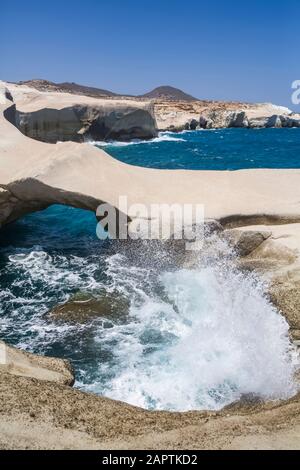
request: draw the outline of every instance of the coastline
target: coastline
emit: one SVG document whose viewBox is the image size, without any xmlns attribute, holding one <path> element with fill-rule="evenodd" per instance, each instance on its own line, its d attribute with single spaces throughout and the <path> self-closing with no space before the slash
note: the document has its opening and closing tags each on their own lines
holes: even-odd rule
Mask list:
<svg viewBox="0 0 300 470">
<path fill-rule="evenodd" d="M 120 210 L 119 197 L 126 194 L 129 206 L 136 203 L 144 203 L 148 208 L 151 204 L 162 203 L 181 203 L 203 204 L 205 208 L 205 218 L 227 223 L 227 220 L 260 219 L 296 222 L 300 220 L 300 170 L 247 170 L 229 171 L 157 170 L 131 166 L 116 160 L 103 151 L 90 145 L 67 142 L 56 144 L 43 143 L 25 136 L 3 116 L 5 111 L 11 109 L 13 102 L 7 98 L 2 90 L 2 103 L 0 107 L 0 169 L 0 225 L 17 219 L 27 213 L 48 207 L 50 204 L 59 203 L 94 211 L 101 203 L 105 202 Z M 281 188 L 280 194 L 277 187 Z"/>
<path fill-rule="evenodd" d="M 44 382 L 0 372 L 0 395 L 2 404 L 0 412 L 0 448 L 5 449 L 30 449 L 34 450 L 51 449 L 86 449 L 108 450 L 137 449 L 149 450 L 162 449 L 171 450 L 196 449 L 201 450 L 212 449 L 299 449 L 300 415 L 300 394 L 289 400 L 263 403 L 246 397 L 241 402 L 232 404 L 219 412 L 210 412 L 200 411 L 181 413 L 147 411 L 119 402 L 89 394 L 51 382 Z"/>
<path fill-rule="evenodd" d="M 86 144 L 68 143 L 54 145 L 31 140 L 5 119 L 2 113 L 13 105 L 6 97 L 0 108 L 0 131 L 1 135 L 0 154 L 1 169 L 0 182 L 0 223 L 4 224 L 17 219 L 27 213 L 44 208 L 51 204 L 62 203 L 94 211 L 100 202 L 105 201 L 118 208 L 118 196 L 128 194 L 130 203 L 143 202 L 147 205 L 156 202 L 203 202 L 207 208 L 206 218 L 219 221 L 228 229 L 239 227 L 249 231 L 270 230 L 273 235 L 249 252 L 244 261 L 254 264 L 269 257 L 272 261 L 271 276 L 275 275 L 281 289 L 287 289 L 283 283 L 288 281 L 292 296 L 287 306 L 290 311 L 292 302 L 298 305 L 297 289 L 299 272 L 300 242 L 299 234 L 300 210 L 300 170 L 241 170 L 236 172 L 147 170 L 120 163 L 105 153 Z M 149 412 L 121 403 L 87 394 L 53 382 L 23 377 L 0 371 L 2 404 L 1 415 L 1 448 L 71 448 L 136 449 L 137 439 L 141 448 L 157 449 L 210 448 L 243 448 L 249 445 L 253 448 L 294 448 L 299 444 L 300 420 L 300 395 L 283 402 L 260 403 L 247 398 L 246 402 L 232 405 L 218 413 L 194 412 L 185 413 Z M 292 330 L 300 331 L 298 316 Z M 281 258 L 281 273 L 278 269 L 278 258 Z M 293 262 L 288 261 L 292 250 Z M 264 249 L 264 256 L 258 251 Z"/>
</svg>

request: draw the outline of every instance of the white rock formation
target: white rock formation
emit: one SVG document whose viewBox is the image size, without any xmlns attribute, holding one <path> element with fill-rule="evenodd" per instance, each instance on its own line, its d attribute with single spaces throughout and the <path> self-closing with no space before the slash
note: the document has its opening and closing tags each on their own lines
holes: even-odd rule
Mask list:
<svg viewBox="0 0 300 470">
<path fill-rule="evenodd" d="M 247 107 L 238 107 L 234 110 L 220 109 L 217 107 L 211 111 L 203 113 L 202 118 L 202 122 L 200 119 L 200 127 L 209 128 L 229 128 L 233 127 L 252 128 L 288 127 L 300 127 L 300 116 L 293 113 L 287 108 L 267 103 L 265 104 L 248 105 Z"/>
<path fill-rule="evenodd" d="M 17 108 L 10 116 L 11 120 L 25 135 L 44 142 L 55 143 L 59 141 L 72 141 L 81 142 L 86 138 L 102 141 L 107 140 L 130 140 L 135 138 L 150 139 L 157 135 L 157 131 L 153 105 L 150 101 L 139 101 L 131 99 L 115 99 L 95 98 L 67 93 L 40 91 L 24 85 L 19 85 L 2 82 L 2 86 L 9 88 Z"/>
<path fill-rule="evenodd" d="M 94 211 L 101 202 L 106 202 L 119 209 L 119 196 L 128 196 L 128 209 L 124 211 L 130 218 L 130 205 L 141 202 L 148 207 L 154 203 L 163 204 L 184 203 L 204 204 L 206 218 L 235 223 L 244 218 L 259 220 L 263 223 L 267 219 L 289 221 L 300 221 L 300 170 L 267 170 L 217 171 L 157 170 L 131 166 L 115 160 L 103 151 L 88 144 L 79 144 L 72 142 L 56 144 L 46 144 L 26 137 L 4 117 L 12 113 L 15 106 L 3 89 L 1 94 L 0 117 L 0 225 L 12 221 L 27 213 L 44 208 L 54 203 L 66 204 Z M 51 95 L 50 99 L 52 108 L 61 106 Z M 25 96 L 17 98 L 26 101 L 27 91 Z"/>
</svg>

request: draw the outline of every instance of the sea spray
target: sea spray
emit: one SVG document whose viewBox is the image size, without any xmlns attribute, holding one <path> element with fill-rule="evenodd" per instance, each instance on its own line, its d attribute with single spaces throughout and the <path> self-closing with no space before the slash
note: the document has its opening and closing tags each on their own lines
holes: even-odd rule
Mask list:
<svg viewBox="0 0 300 470">
<path fill-rule="evenodd" d="M 285 398 L 295 393 L 293 356 L 295 352 L 289 342 L 287 322 L 269 302 L 264 294 L 264 284 L 254 276 L 242 273 L 235 269 L 230 259 L 216 265 L 200 267 L 193 269 L 180 269 L 160 274 L 158 284 L 163 287 L 166 298 L 162 300 L 153 292 L 140 304 L 131 306 L 131 322 L 118 331 L 118 340 L 113 353 L 117 357 L 115 374 L 105 388 L 105 395 L 150 409 L 186 410 L 199 409 L 219 409 L 246 394 L 252 394 L 264 399 Z"/>
<path fill-rule="evenodd" d="M 194 253 L 184 256 L 179 245 L 154 243 L 101 243 L 94 237 L 95 221 L 92 214 L 72 209 L 54 207 L 42 213 L 30 216 L 13 228 L 7 227 L 8 245 L 1 249 L 0 270 L 0 318 L 2 339 L 33 352 L 71 359 L 76 371 L 77 387 L 151 409 L 185 410 L 196 409 L 218 409 L 250 393 L 264 399 L 286 398 L 297 392 L 293 377 L 297 366 L 297 358 L 288 336 L 288 326 L 285 320 L 269 302 L 265 295 L 266 287 L 254 274 L 245 273 L 236 268 L 235 255 L 217 233 L 209 236 L 204 250 L 200 251 L 196 260 Z M 126 298 L 130 304 L 129 310 L 87 319 L 86 323 L 69 322 L 67 318 L 58 320 L 49 314 L 56 305 L 68 302 L 79 292 L 90 295 L 100 302 L 103 290 L 112 298 Z"/>
</svg>

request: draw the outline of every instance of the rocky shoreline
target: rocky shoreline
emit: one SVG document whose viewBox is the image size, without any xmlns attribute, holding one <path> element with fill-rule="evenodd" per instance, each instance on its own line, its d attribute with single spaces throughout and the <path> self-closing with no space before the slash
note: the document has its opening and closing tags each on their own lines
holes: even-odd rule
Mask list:
<svg viewBox="0 0 300 470">
<path fill-rule="evenodd" d="M 248 217 L 248 221 L 260 218 L 270 220 L 278 219 L 293 222 L 300 221 L 299 201 L 300 197 L 300 170 L 242 170 L 233 172 L 227 171 L 154 170 L 128 165 L 116 160 L 103 151 L 91 145 L 66 142 L 55 144 L 45 143 L 29 138 L 22 134 L 9 118 L 20 102 L 39 108 L 40 96 L 35 102 L 21 86 L 16 93 L 11 87 L 9 91 L 3 88 L 0 94 L 0 226 L 15 220 L 28 213 L 46 208 L 55 203 L 70 205 L 95 212 L 100 203 L 106 202 L 119 210 L 119 197 L 126 194 L 129 207 L 136 203 L 142 203 L 147 207 L 154 203 L 164 204 L 183 203 L 201 203 L 205 205 L 207 219 L 226 221 Z M 59 109 L 63 106 L 60 94 L 50 93 L 46 97 L 47 106 Z M 216 198 L 215 187 L 221 196 Z M 127 213 L 126 215 L 130 220 L 134 215 Z M 281 188 L 280 194 L 277 187 Z"/>
<path fill-rule="evenodd" d="M 159 130 L 164 131 L 181 132 L 187 130 L 238 128 L 254 129 L 263 128 L 285 128 L 300 127 L 300 115 L 293 112 L 286 108 L 268 103 L 249 104 L 243 103 L 217 103 L 213 102 L 209 103 L 201 102 L 180 102 L 158 101 L 156 100 L 154 104 L 154 112 Z"/>
<path fill-rule="evenodd" d="M 126 404 L 89 394 L 52 382 L 46 382 L 0 372 L 0 395 L 1 399 L 0 422 L 0 448 L 5 449 L 127 449 L 171 449 L 299 449 L 300 413 L 300 394 L 288 401 L 263 403 L 246 396 L 241 402 L 233 404 L 219 412 L 190 412 L 186 413 L 150 412 Z"/>
<path fill-rule="evenodd" d="M 231 128 L 285 128 L 300 127 L 300 115 L 294 113 L 287 108 L 268 103 L 249 104 L 245 103 L 203 101 L 199 100 L 167 100 L 162 96 L 158 98 L 134 97 L 111 95 L 96 94 L 92 89 L 81 87 L 88 90 L 85 94 L 77 94 L 65 87 L 54 87 L 46 84 L 42 86 L 34 81 L 21 84 L 13 84 L 2 82 L 2 86 L 6 87 L 13 98 L 15 107 L 6 112 L 6 118 L 26 136 L 44 142 L 52 143 L 68 141 L 83 142 L 87 140 L 102 141 L 129 141 L 135 139 L 148 140 L 157 136 L 159 131 L 167 131 L 178 132 L 189 130 Z"/>
<path fill-rule="evenodd" d="M 95 211 L 100 202 L 106 202 L 118 208 L 118 196 L 128 194 L 129 203 L 142 202 L 147 205 L 157 202 L 172 203 L 205 203 L 207 219 L 219 221 L 240 255 L 239 264 L 244 269 L 256 269 L 270 284 L 270 297 L 290 323 L 292 339 L 298 344 L 300 333 L 299 303 L 300 255 L 300 170 L 257 170 L 230 172 L 200 171 L 159 171 L 134 167 L 118 162 L 105 153 L 89 145 L 70 142 L 55 145 L 30 139 L 20 132 L 13 123 L 14 113 L 23 106 L 34 107 L 36 91 L 10 88 L 0 91 L 0 226 L 15 220 L 27 213 L 60 203 Z M 37 358 L 2 344 L 2 364 L 0 368 L 0 447 L 5 449 L 44 448 L 153 449 L 189 449 L 299 448 L 300 422 L 300 395 L 286 401 L 263 403 L 249 396 L 217 413 L 199 412 L 180 413 L 150 412 L 121 403 L 81 392 L 70 387 L 74 379 L 69 365 L 58 360 Z M 62 110 L 65 104 L 54 94 L 48 94 L 46 106 Z M 40 110 L 39 97 L 35 105 Z"/>
<path fill-rule="evenodd" d="M 0 409 L 0 448 L 6 449 L 173 449 L 299 449 L 300 423 L 300 394 L 288 400 L 264 402 L 255 396 L 247 395 L 219 412 L 196 411 L 183 413 L 147 411 L 127 404 L 72 389 L 74 378 L 71 366 L 68 361 L 52 358 L 45 358 L 19 351 L 0 342 L 0 396 L 2 405 Z M 256 270 L 270 281 L 271 297 L 279 286 L 281 292 L 277 298 L 281 303 L 280 310 L 290 323 L 292 339 L 300 346 L 298 335 L 300 328 L 298 281 L 300 270 L 300 251 L 292 248 L 299 242 L 300 224 L 221 229 L 221 235 L 230 243 L 239 255 L 238 268 Z M 287 269 L 289 286 L 282 285 L 277 276 Z M 285 293 L 290 301 L 285 303 Z M 294 294 L 289 296 L 291 288 Z"/>
</svg>

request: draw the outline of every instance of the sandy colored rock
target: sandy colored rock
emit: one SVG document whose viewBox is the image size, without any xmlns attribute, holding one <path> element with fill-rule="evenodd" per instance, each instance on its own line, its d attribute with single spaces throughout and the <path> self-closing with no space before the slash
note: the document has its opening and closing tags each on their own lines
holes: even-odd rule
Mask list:
<svg viewBox="0 0 300 470">
<path fill-rule="evenodd" d="M 23 85 L 6 84 L 14 100 L 15 106 L 7 115 L 10 121 L 27 136 L 44 142 L 53 143 L 60 141 L 68 141 L 83 142 L 86 138 L 100 141 L 111 140 L 151 139 L 157 135 L 157 131 L 153 105 L 149 100 L 138 101 L 128 98 L 120 99 L 98 98 L 61 92 L 50 91 L 42 91 Z"/>
<path fill-rule="evenodd" d="M 248 104 L 244 104 L 236 103 L 235 105 L 221 106 L 217 104 L 211 109 L 203 110 L 201 115 L 204 120 L 201 127 L 206 128 L 259 128 L 282 127 L 292 127 L 292 125 L 298 128 L 297 119 L 297 115 L 295 115 L 287 108 L 281 106 L 277 106 L 270 103 Z"/>
<path fill-rule="evenodd" d="M 288 271 L 290 272 L 285 276 L 283 277 L 276 277 L 273 281 L 270 289 L 270 293 L 271 299 L 274 304 L 280 311 L 284 313 L 292 330 L 300 330 L 300 279 L 299 281 L 300 273 L 300 269 L 295 272 Z M 299 340 L 299 337 L 294 338 Z"/>
<path fill-rule="evenodd" d="M 54 382 L 65 385 L 73 385 L 75 380 L 73 370 L 69 362 L 69 361 L 56 358 L 40 356 L 22 351 L 8 345 L 2 341 L 0 341 L 0 371 L 1 373 L 5 372 L 17 376 L 29 377 L 41 380 Z"/>
<path fill-rule="evenodd" d="M 292 332 L 291 332 L 294 339 L 294 340 L 298 342 L 298 346 L 300 346 L 300 329 L 292 329 Z"/>
<path fill-rule="evenodd" d="M 220 412 L 190 412 L 186 413 L 150 412 L 119 402 L 99 397 L 53 383 L 9 375 L 0 372 L 0 448 L 5 449 L 170 449 L 208 449 L 273 448 L 277 449 L 300 448 L 300 395 L 286 402 L 261 403 L 228 407 Z"/>
<path fill-rule="evenodd" d="M 262 103 L 254 104 L 235 102 L 222 102 L 202 101 L 200 100 L 188 102 L 182 101 L 173 102 L 156 99 L 154 103 L 155 115 L 159 130 L 181 131 L 195 128 L 191 123 L 198 122 L 198 126 L 196 128 L 211 129 L 238 127 L 243 128 L 254 127 L 299 127 L 299 115 L 293 114 L 291 110 L 285 107 L 279 106 L 269 103 Z"/>
</svg>

